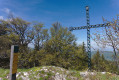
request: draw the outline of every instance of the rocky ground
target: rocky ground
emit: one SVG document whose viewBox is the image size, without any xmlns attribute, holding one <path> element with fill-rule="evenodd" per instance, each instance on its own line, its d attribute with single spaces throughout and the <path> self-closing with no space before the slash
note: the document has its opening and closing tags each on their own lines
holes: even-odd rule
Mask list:
<svg viewBox="0 0 119 80">
<path fill-rule="evenodd" d="M 112 74 L 108 72 L 97 72 L 93 71 L 95 72 L 82 71 L 84 72 L 80 71 L 66 70 L 66 69 L 58 67 L 52 66 L 46 66 L 42 67 L 37 67 L 29 69 L 19 69 L 17 75 L 16 74 L 17 80 L 119 80 L 119 76 L 115 74 Z M 0 72 L 1 77 L 0 75 L 0 79 L 1 80 L 8 80 L 9 76 L 9 72 L 7 69 L 6 72 L 5 70 L 3 74 L 2 72 L 4 71 Z"/>
</svg>

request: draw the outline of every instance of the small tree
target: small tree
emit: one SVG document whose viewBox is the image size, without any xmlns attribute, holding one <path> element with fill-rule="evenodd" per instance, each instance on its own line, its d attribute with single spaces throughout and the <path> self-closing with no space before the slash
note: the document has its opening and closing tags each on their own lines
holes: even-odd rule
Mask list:
<svg viewBox="0 0 119 80">
<path fill-rule="evenodd" d="M 31 26 L 31 23 L 24 20 L 20 18 L 16 17 L 16 18 L 12 16 L 13 17 L 8 18 L 10 19 L 5 20 L 1 20 L 1 24 L 5 24 L 3 25 L 8 28 L 6 29 L 10 31 L 7 31 L 7 35 L 4 36 L 7 37 L 7 38 L 10 43 L 11 44 L 6 44 L 11 47 L 11 45 L 18 45 L 19 47 L 19 59 L 20 57 L 19 61 L 19 65 L 24 65 L 22 66 L 28 67 L 29 64 L 28 59 L 29 57 L 28 56 L 30 53 L 29 49 L 30 50 L 28 47 L 28 44 L 31 43 L 34 38 L 34 33 Z"/>
<path fill-rule="evenodd" d="M 108 61 L 106 60 L 105 59 L 104 55 L 103 54 L 101 55 L 99 51 L 99 49 L 96 53 L 96 54 L 93 55 L 92 60 L 92 68 L 97 71 L 106 71 L 106 67 L 110 67 L 106 65 L 108 65 Z"/>
<path fill-rule="evenodd" d="M 100 70 L 100 66 L 101 58 L 99 53 L 99 49 L 96 53 L 97 54 L 94 54 L 92 59 L 93 67 L 95 70 L 99 71 Z"/>
<path fill-rule="evenodd" d="M 74 69 L 79 70 L 85 69 L 88 68 L 88 55 L 86 51 L 86 48 L 84 43 L 83 41 L 82 45 L 80 45 L 79 44 L 78 49 L 77 48 L 75 53 L 74 57 L 75 56 L 73 61 L 75 62 L 71 64 L 74 64 Z"/>
</svg>

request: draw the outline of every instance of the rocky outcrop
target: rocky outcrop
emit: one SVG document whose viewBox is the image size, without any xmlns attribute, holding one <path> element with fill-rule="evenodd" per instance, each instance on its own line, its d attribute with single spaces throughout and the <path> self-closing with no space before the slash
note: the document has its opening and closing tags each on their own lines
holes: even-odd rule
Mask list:
<svg viewBox="0 0 119 80">
<path fill-rule="evenodd" d="M 43 67 L 37 67 L 29 69 L 22 69 L 18 70 L 16 77 L 17 77 L 17 80 L 110 80 L 108 79 L 112 80 L 114 79 L 118 80 L 119 78 L 119 76 L 118 75 L 107 72 L 100 72 L 92 71 L 94 72 L 82 71 L 81 72 L 79 71 L 67 70 L 63 68 L 59 67 L 51 66 L 45 66 Z M 5 78 L 1 78 L 0 76 L 0 80 L 8 79 L 9 77 L 9 73 Z M 102 78 L 105 77 L 104 79 Z"/>
</svg>

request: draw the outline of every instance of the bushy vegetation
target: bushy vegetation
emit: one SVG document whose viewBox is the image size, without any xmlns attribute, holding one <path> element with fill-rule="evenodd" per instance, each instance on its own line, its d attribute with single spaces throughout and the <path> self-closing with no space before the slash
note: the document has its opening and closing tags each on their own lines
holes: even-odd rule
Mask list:
<svg viewBox="0 0 119 80">
<path fill-rule="evenodd" d="M 0 55 L 7 56 L 7 60 L 3 60 L 1 57 L 0 59 L 2 63 L 0 63 L 0 67 L 7 68 L 9 68 L 9 64 L 3 65 L 1 64 L 6 63 L 9 61 L 10 51 L 11 45 L 18 45 L 19 47 L 19 57 L 18 68 L 29 68 L 43 66 L 51 66 L 49 65 L 61 67 L 67 69 L 81 70 L 85 70 L 88 69 L 88 54 L 87 54 L 85 45 L 83 42 L 81 45 L 77 45 L 76 42 L 76 38 L 68 29 L 64 27 L 59 23 L 58 22 L 54 23 L 50 29 L 51 30 L 45 29 L 43 28 L 45 28 L 43 24 L 39 23 L 31 23 L 24 20 L 20 18 L 11 17 L 10 19 L 6 20 L 0 20 Z M 99 51 L 96 52 L 98 53 L 94 55 L 92 59 L 92 69 L 98 71 L 106 71 L 116 73 L 118 74 L 118 67 L 115 62 L 116 61 L 109 61 L 105 60 L 104 56 L 99 54 Z M 28 47 L 29 43 L 30 44 L 34 45 L 34 47 L 33 49 Z"/>
<path fill-rule="evenodd" d="M 61 25 L 61 24 L 57 22 L 53 24 L 49 32 L 48 29 L 43 29 L 44 25 L 40 23 L 31 23 L 24 20 L 20 18 L 16 18 L 12 17 L 10 19 L 6 20 L 1 20 L 0 23 L 1 30 L 0 31 L 0 39 L 2 44 L 0 46 L 0 55 L 7 55 L 7 56 L 9 60 L 11 44 L 12 45 L 18 45 L 19 47 L 19 60 L 18 67 L 21 68 L 28 68 L 40 66 L 45 65 L 45 66 L 50 65 L 62 67 L 68 69 L 74 69 L 79 70 L 88 68 L 87 67 L 87 54 L 85 49 L 85 45 L 84 43 L 81 45 L 76 45 L 76 39 L 74 35 L 66 28 L 62 26 Z M 34 48 L 32 49 L 28 47 L 28 46 L 31 42 L 33 46 L 34 44 Z M 4 65 L 6 66 L 1 65 L 3 68 L 7 66 L 8 64 Z M 3 62 L 5 63 L 4 59 Z"/>
</svg>

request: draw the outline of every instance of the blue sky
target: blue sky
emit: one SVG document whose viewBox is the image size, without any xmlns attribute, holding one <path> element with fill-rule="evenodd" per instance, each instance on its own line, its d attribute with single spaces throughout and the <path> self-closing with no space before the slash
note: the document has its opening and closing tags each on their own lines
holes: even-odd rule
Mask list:
<svg viewBox="0 0 119 80">
<path fill-rule="evenodd" d="M 10 12 L 11 12 L 16 16 L 20 17 L 26 20 L 31 22 L 33 21 L 37 21 L 45 24 L 45 28 L 49 29 L 52 25 L 50 25 L 57 21 L 59 22 L 63 25 L 61 26 L 67 27 L 74 26 L 72 27 L 82 26 L 86 25 L 86 15 L 85 6 L 87 6 L 88 4 L 90 11 L 90 24 L 96 24 L 103 23 L 102 19 L 102 15 L 105 19 L 109 20 L 113 20 L 111 19 L 116 18 L 116 15 L 119 14 L 119 0 L 0 0 L 0 18 L 3 19 L 7 18 L 7 14 Z M 72 32 L 77 38 L 77 42 L 78 44 L 83 42 L 83 40 L 86 44 L 86 30 L 82 30 L 78 31 L 74 31 Z M 91 40 L 92 46 L 96 48 L 98 48 L 94 42 L 95 41 Z M 95 29 L 91 29 L 91 34 L 94 33 L 95 33 Z M 100 28 L 99 29 L 100 31 Z"/>
</svg>

